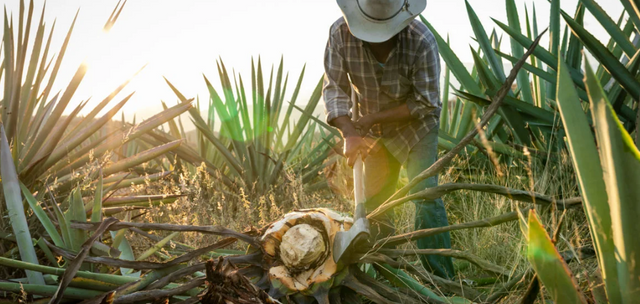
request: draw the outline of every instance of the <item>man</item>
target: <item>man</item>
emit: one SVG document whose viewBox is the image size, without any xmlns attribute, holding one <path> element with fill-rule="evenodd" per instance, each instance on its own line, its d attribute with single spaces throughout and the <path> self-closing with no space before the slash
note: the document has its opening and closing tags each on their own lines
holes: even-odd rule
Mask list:
<svg viewBox="0 0 640 304">
<path fill-rule="evenodd" d="M 344 153 L 352 167 L 359 154 L 364 160 L 364 171 L 366 206 L 367 212 L 371 212 L 395 192 L 401 164 L 405 165 L 409 179 L 431 166 L 437 159 L 438 125 L 441 105 L 439 88 L 440 60 L 434 36 L 423 23 L 414 19 L 426 6 L 426 0 L 336 0 L 344 16 L 332 25 L 325 53 L 325 74 L 323 90 L 328 123 L 339 129 L 344 139 Z M 415 230 L 449 225 L 442 199 L 414 201 L 416 207 Z M 444 278 L 451 278 L 454 272 L 451 258 L 433 255 L 419 257 L 425 268 Z M 449 232 L 418 240 L 418 248 L 451 248 Z M 371 224 L 371 236 L 379 239 L 393 233 L 394 229 L 388 214 L 383 220 Z M 360 119 L 353 123 L 350 117 L 352 88 L 357 97 Z M 412 192 L 437 185 L 437 177 L 432 177 L 415 187 Z"/>
</svg>

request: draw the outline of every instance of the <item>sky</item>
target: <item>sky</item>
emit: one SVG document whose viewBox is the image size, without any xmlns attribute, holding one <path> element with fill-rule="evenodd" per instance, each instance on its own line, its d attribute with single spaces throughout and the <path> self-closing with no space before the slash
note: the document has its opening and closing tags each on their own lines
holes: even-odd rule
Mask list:
<svg viewBox="0 0 640 304">
<path fill-rule="evenodd" d="M 306 72 L 298 102 L 305 103 L 323 73 L 323 55 L 330 25 L 342 15 L 335 1 L 329 0 L 129 0 L 115 25 L 109 33 L 103 33 L 102 28 L 118 1 L 114 0 L 48 0 L 46 4 L 45 21 L 49 30 L 55 19 L 55 30 L 51 48 L 57 53 L 74 16 L 79 9 L 78 19 L 54 89 L 63 90 L 83 60 L 89 63 L 89 70 L 72 101 L 72 105 L 93 97 L 83 112 L 87 113 L 91 108 L 142 67 L 146 66 L 116 99 L 120 99 L 134 91 L 134 96 L 123 109 L 128 120 L 135 114 L 138 119 L 152 116 L 162 110 L 161 99 L 172 106 L 178 100 L 163 80 L 164 76 L 189 98 L 198 96 L 207 101 L 208 95 L 203 78 L 204 73 L 214 84 L 218 82 L 216 60 L 221 58 L 228 70 L 234 70 L 249 79 L 251 70 L 251 58 L 261 57 L 263 69 L 268 70 L 284 57 L 285 71 L 290 72 L 290 82 L 296 80 L 306 63 Z M 442 36 L 450 35 L 452 48 L 463 62 L 472 62 L 469 46 L 475 44 L 463 0 L 429 0 L 423 14 Z M 491 17 L 507 23 L 505 0 L 468 0 L 488 31 L 496 27 Z M 516 0 L 520 15 L 524 20 L 524 6 L 528 6 L 530 14 L 535 4 L 540 30 L 548 26 L 549 4 L 547 0 Z M 622 4 L 616 0 L 597 0 L 608 14 L 617 20 L 622 10 Z M 585 25 L 598 39 L 607 40 L 606 33 L 587 11 Z M 13 16 L 18 16 L 19 0 L 2 0 L 6 9 Z M 561 0 L 561 8 L 573 15 L 578 0 Z M 34 16 L 40 17 L 44 0 L 35 0 Z"/>
</svg>

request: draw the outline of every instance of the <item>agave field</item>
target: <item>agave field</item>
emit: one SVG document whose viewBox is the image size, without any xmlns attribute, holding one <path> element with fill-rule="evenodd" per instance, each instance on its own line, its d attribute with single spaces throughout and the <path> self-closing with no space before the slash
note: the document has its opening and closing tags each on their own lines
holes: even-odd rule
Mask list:
<svg viewBox="0 0 640 304">
<path fill-rule="evenodd" d="M 506 0 L 507 20 L 493 20 L 495 27 L 488 30 L 467 1 L 467 14 L 477 42 L 471 49 L 474 65 L 468 70 L 441 33 L 422 17 L 435 36 L 445 65 L 439 138 L 440 160 L 412 180 L 402 179 L 397 192 L 367 217 L 371 220 L 393 210 L 397 234 L 362 246 L 339 262 L 333 261 L 332 248 L 335 233 L 351 228 L 351 174 L 341 156 L 341 135 L 313 113 L 321 102 L 322 75 L 312 75 L 318 83 L 308 100 L 299 98 L 305 70 L 290 78 L 282 60 L 276 68 L 265 70 L 260 59 L 252 60 L 250 75 L 231 72 L 221 59 L 217 61 L 219 84 L 203 79 L 210 96 L 205 99 L 193 98 L 170 81 L 178 76 L 164 75 L 174 103 L 162 103 L 164 110 L 139 123 L 116 116 L 135 95 L 121 96 L 130 81 L 125 81 L 90 110 L 75 95 L 88 69 L 82 63 L 70 80 L 57 78 L 76 22 L 72 23 L 59 50 L 50 49 L 52 38 L 59 29 L 45 23 L 34 2 L 21 1 L 20 10 L 11 16 L 5 10 L 1 51 L 2 108 L 0 134 L 0 303 L 541 303 L 638 303 L 640 296 L 640 224 L 640 153 L 637 147 L 640 116 L 640 4 L 635 0 L 620 0 L 624 8 L 621 16 L 611 16 L 594 0 L 581 0 L 571 16 L 560 9 L 560 0 L 550 0 L 549 24 L 539 25 L 535 5 L 518 12 L 515 0 Z M 445 199 L 451 226 L 413 231 L 413 199 Z M 453 279 L 441 278 L 421 267 L 418 254 L 453 256 L 457 274 Z M 418 249 L 411 241 L 445 232 L 452 233 L 453 249 Z M 598 41 L 584 25 L 586 14 L 591 14 L 610 36 L 610 41 Z M 409 194 L 414 185 L 439 173 L 441 185 Z M 105 24 L 105 31 L 116 25 L 126 2 L 118 4 Z M 182 120 L 190 120 L 196 129 L 186 132 Z M 66 88 L 59 93 L 52 89 L 61 82 Z M 548 37 L 548 47 L 539 42 Z"/>
</svg>

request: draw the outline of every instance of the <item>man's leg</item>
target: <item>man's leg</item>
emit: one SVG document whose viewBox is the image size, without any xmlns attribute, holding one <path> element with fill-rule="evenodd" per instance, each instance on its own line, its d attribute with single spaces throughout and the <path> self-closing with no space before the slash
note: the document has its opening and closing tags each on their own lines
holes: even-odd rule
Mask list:
<svg viewBox="0 0 640 304">
<path fill-rule="evenodd" d="M 411 150 L 407 162 L 407 171 L 409 180 L 413 179 L 417 175 L 431 166 L 437 159 L 437 152 L 438 129 L 436 128 L 423 137 Z M 439 198 L 435 200 L 420 200 L 414 201 L 416 208 L 415 229 L 418 230 L 437 227 L 448 226 L 447 214 L 442 200 Z M 452 278 L 454 274 L 452 259 L 449 257 L 434 255 L 421 255 L 420 259 L 423 265 L 426 269 L 443 278 Z M 419 239 L 417 243 L 419 249 L 451 248 L 450 232 L 447 232 L 425 238 Z M 424 180 L 411 190 L 411 194 L 417 192 L 426 188 L 438 186 L 437 175 Z"/>
<path fill-rule="evenodd" d="M 364 162 L 365 195 L 366 199 L 365 205 L 367 214 L 374 210 L 380 205 L 396 191 L 398 177 L 401 164 L 383 146 L 377 146 L 367 157 Z M 379 218 L 379 221 L 370 221 L 370 231 L 372 240 L 376 240 L 394 234 L 395 231 L 392 220 L 392 214 L 391 211 Z"/>
</svg>

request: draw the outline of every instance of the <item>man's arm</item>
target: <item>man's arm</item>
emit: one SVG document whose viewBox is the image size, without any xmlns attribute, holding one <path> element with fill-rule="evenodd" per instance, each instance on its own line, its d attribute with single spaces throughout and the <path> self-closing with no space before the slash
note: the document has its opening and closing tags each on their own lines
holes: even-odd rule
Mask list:
<svg viewBox="0 0 640 304">
<path fill-rule="evenodd" d="M 325 103 L 327 123 L 339 129 L 345 141 L 344 146 L 344 154 L 347 159 L 349 166 L 353 166 L 358 155 L 361 155 L 363 159 L 366 157 L 367 147 L 363 139 L 358 133 L 349 115 L 352 104 L 349 94 L 351 93 L 351 85 L 348 79 L 346 62 L 342 54 L 342 45 L 340 40 L 341 34 L 338 29 L 332 29 L 325 51 L 324 62 L 325 74 L 323 84 L 323 95 Z"/>
<path fill-rule="evenodd" d="M 357 125 L 352 122 L 349 116 L 341 116 L 332 120 L 333 125 L 339 129 L 344 139 L 344 148 L 343 152 L 347 160 L 349 166 L 352 168 L 359 154 L 363 160 L 366 158 L 368 151 L 368 147 L 364 139 L 356 129 Z"/>
<path fill-rule="evenodd" d="M 360 119 L 355 123 L 355 127 L 360 130 L 361 135 L 363 136 L 367 134 L 372 126 L 378 124 L 384 124 L 396 122 L 404 122 L 409 121 L 415 119 L 411 114 L 408 104 L 404 104 L 399 106 L 375 113 L 370 114 L 365 116 Z"/>
<path fill-rule="evenodd" d="M 344 138 L 356 136 L 359 134 L 356 128 L 356 125 L 351 121 L 350 117 L 346 116 L 341 116 L 332 120 L 332 125 L 333 125 L 337 128 L 338 128 Z"/>
<path fill-rule="evenodd" d="M 325 105 L 326 115 L 326 121 L 331 125 L 339 128 L 334 122 L 336 118 L 343 116 L 349 116 L 350 110 L 352 105 L 350 96 L 351 90 L 351 86 L 347 74 L 347 66 L 344 58 L 342 54 L 343 50 L 340 29 L 332 27 L 325 50 L 324 57 L 324 67 L 325 73 L 323 81 L 323 97 Z"/>
<path fill-rule="evenodd" d="M 339 117 L 333 120 L 333 124 L 340 130 L 345 141 L 344 152 L 350 166 L 354 164 L 358 154 L 362 155 L 362 159 L 366 158 L 368 147 L 362 137 L 366 135 L 371 127 L 376 124 L 381 124 L 405 121 L 416 119 L 411 114 L 407 103 L 403 105 L 365 116 L 354 123 L 346 116 Z"/>
</svg>

